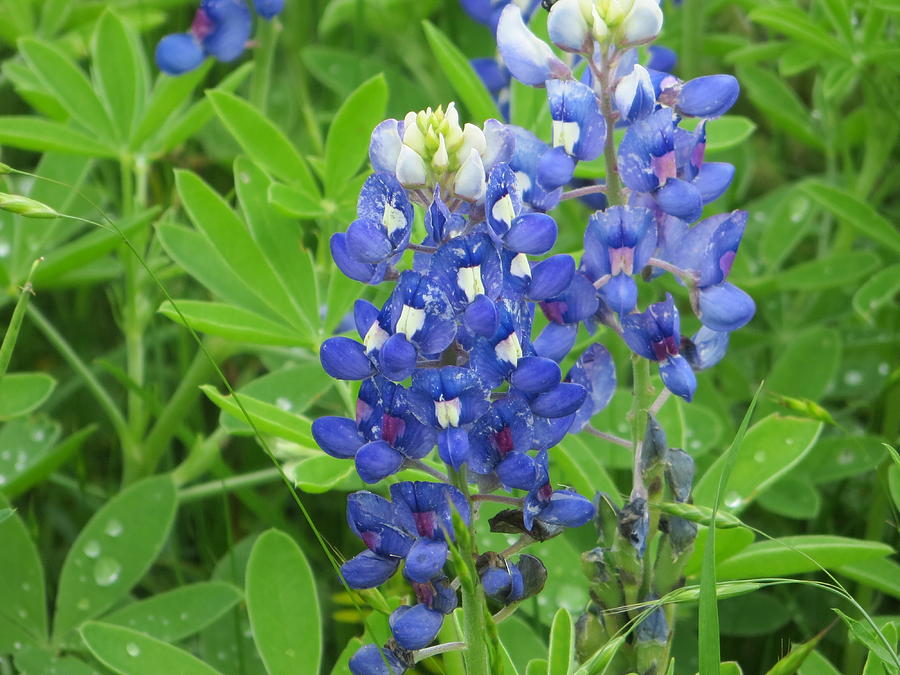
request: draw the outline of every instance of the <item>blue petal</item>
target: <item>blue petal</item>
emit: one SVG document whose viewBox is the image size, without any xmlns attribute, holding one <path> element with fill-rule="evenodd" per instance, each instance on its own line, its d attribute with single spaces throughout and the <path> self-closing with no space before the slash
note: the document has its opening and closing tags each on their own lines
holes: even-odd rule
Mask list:
<svg viewBox="0 0 900 675">
<path fill-rule="evenodd" d="M 349 278 L 368 284 L 378 284 L 384 279 L 385 265 L 378 266 L 358 261 L 349 254 L 345 233 L 339 232 L 331 236 L 330 243 L 331 255 L 339 269 Z"/>
<path fill-rule="evenodd" d="M 559 0 L 552 5 L 547 21 L 547 26 L 549 37 L 557 46 L 566 51 L 590 53 L 593 49 L 593 42 L 588 25 L 581 8 L 580 0 Z"/>
<path fill-rule="evenodd" d="M 551 495 L 550 502 L 541 511 L 537 519 L 546 524 L 568 527 L 578 527 L 593 519 L 595 509 L 591 501 L 573 491 L 567 490 L 557 490 Z"/>
<path fill-rule="evenodd" d="M 413 208 L 405 190 L 393 174 L 381 172 L 371 175 L 366 181 L 361 189 L 357 203 L 357 217 L 382 225 L 395 245 L 405 237 L 407 242 L 413 219 Z"/>
<path fill-rule="evenodd" d="M 409 377 L 416 368 L 417 354 L 415 347 L 409 342 L 404 334 L 394 334 L 381 347 L 379 358 L 382 374 L 390 380 L 399 382 Z"/>
<path fill-rule="evenodd" d="M 531 255 L 542 255 L 548 252 L 556 242 L 557 234 L 557 224 L 553 218 L 543 213 L 527 213 L 515 218 L 509 231 L 504 238 L 504 243 L 514 251 Z"/>
<path fill-rule="evenodd" d="M 243 52 L 251 33 L 252 23 L 252 15 L 243 0 L 204 0 L 200 11 L 205 11 L 213 23 L 213 31 L 201 40 L 205 51 L 222 62 L 229 62 L 238 58 Z"/>
<path fill-rule="evenodd" d="M 696 388 L 696 377 L 688 362 L 681 355 L 669 357 L 670 358 L 660 363 L 660 375 L 667 389 L 689 402 L 692 400 L 694 392 Z"/>
<path fill-rule="evenodd" d="M 638 623 L 635 629 L 635 636 L 638 644 L 651 642 L 659 644 L 666 644 L 669 636 L 669 628 L 662 607 L 658 607 L 654 609 Z M 656 598 L 648 598 L 649 601 Z"/>
<path fill-rule="evenodd" d="M 569 255 L 562 254 L 552 256 L 542 261 L 533 267 L 531 271 L 532 278 L 528 288 L 527 294 L 530 299 L 539 301 L 559 295 L 570 285 L 575 272 L 575 260 Z"/>
<path fill-rule="evenodd" d="M 591 88 L 576 80 L 551 80 L 547 85 L 551 116 L 553 120 L 553 145 L 563 147 L 571 155 L 581 161 L 589 161 L 597 158 L 602 154 L 607 133 L 605 121 L 601 113 L 596 96 Z"/>
<path fill-rule="evenodd" d="M 169 75 L 177 76 L 195 69 L 204 61 L 204 55 L 200 45 L 192 34 L 186 33 L 168 35 L 161 39 L 156 48 L 155 57 L 158 68 Z"/>
<path fill-rule="evenodd" d="M 513 3 L 503 9 L 498 23 L 496 37 L 499 50 L 506 66 L 515 78 L 527 85 L 540 87 L 555 76 L 561 76 L 568 72 L 568 68 L 555 56 L 549 46 L 534 35 L 523 21 L 521 10 Z"/>
<path fill-rule="evenodd" d="M 361 380 L 371 376 L 375 372 L 371 362 L 365 352 L 365 347 L 360 343 L 347 337 L 332 337 L 322 343 L 319 355 L 324 370 L 332 377 L 343 380 Z"/>
<path fill-rule="evenodd" d="M 663 46 L 653 45 L 648 48 L 650 59 L 647 65 L 648 69 L 670 73 L 673 71 L 677 62 L 677 54 L 671 49 Z"/>
<path fill-rule="evenodd" d="M 478 295 L 475 300 L 466 307 L 464 316 L 466 325 L 474 334 L 486 337 L 492 337 L 497 329 L 499 317 L 495 303 L 485 295 Z"/>
<path fill-rule="evenodd" d="M 442 461 L 450 465 L 455 469 L 458 469 L 468 460 L 470 452 L 470 446 L 467 430 L 457 427 L 452 427 L 442 430 L 438 435 L 438 451 Z"/>
<path fill-rule="evenodd" d="M 730 332 L 739 329 L 748 323 L 753 317 L 755 313 L 755 304 L 753 300 L 746 292 L 727 282 L 701 289 L 699 298 L 700 318 L 702 323 L 713 331 Z"/>
<path fill-rule="evenodd" d="M 511 587 L 511 580 L 509 572 L 505 569 L 491 565 L 487 567 L 481 575 L 481 581 L 485 594 L 489 597 L 498 598 L 505 595 Z"/>
<path fill-rule="evenodd" d="M 645 313 L 638 314 L 630 314 L 622 318 L 623 338 L 630 349 L 641 356 L 649 359 L 656 360 L 656 356 L 652 344 L 652 331 L 656 329 L 655 324 L 649 316 Z"/>
<path fill-rule="evenodd" d="M 574 345 L 577 336 L 578 324 L 565 324 L 549 323 L 542 331 L 538 337 L 532 342 L 537 354 L 554 360 L 558 362 L 562 361 Z"/>
<path fill-rule="evenodd" d="M 736 169 L 733 164 L 722 162 L 705 162 L 696 178 L 694 179 L 693 184 L 700 192 L 703 204 L 707 204 L 717 199 L 727 190 L 731 183 Z"/>
<path fill-rule="evenodd" d="M 689 116 L 709 118 L 716 117 L 723 115 L 735 104 L 740 92 L 740 86 L 736 78 L 730 75 L 718 74 L 695 78 L 683 84 L 678 99 L 676 107 L 679 113 Z"/>
<path fill-rule="evenodd" d="M 407 554 L 404 571 L 404 576 L 413 582 L 426 583 L 439 576 L 448 556 L 448 547 L 445 541 L 420 538 L 413 545 Z"/>
<path fill-rule="evenodd" d="M 341 567 L 341 573 L 350 588 L 358 589 L 375 588 L 386 582 L 396 571 L 399 565 L 400 558 L 390 558 L 379 556 L 371 551 L 366 550 L 347 561 Z"/>
<path fill-rule="evenodd" d="M 389 119 L 378 124 L 372 133 L 369 148 L 369 156 L 372 166 L 376 171 L 393 174 L 396 169 L 397 161 L 402 143 L 401 135 L 402 123 L 394 119 Z"/>
<path fill-rule="evenodd" d="M 568 183 L 573 178 L 576 162 L 561 146 L 549 150 L 542 155 L 537 165 L 537 178 L 543 188 L 548 191 L 552 191 Z"/>
<path fill-rule="evenodd" d="M 703 208 L 703 202 L 700 191 L 694 184 L 675 178 L 669 178 L 663 186 L 656 192 L 655 196 L 660 208 L 667 213 L 688 222 L 693 222 L 701 216 Z"/>
<path fill-rule="evenodd" d="M 496 472 L 501 482 L 507 489 L 518 489 L 529 490 L 533 488 L 540 474 L 534 459 L 523 452 L 511 452 L 497 465 Z"/>
<path fill-rule="evenodd" d="M 504 68 L 494 58 L 478 58 L 470 60 L 470 64 L 485 86 L 491 94 L 496 94 L 510 85 L 510 73 Z"/>
<path fill-rule="evenodd" d="M 354 309 L 353 316 L 356 329 L 361 339 L 364 339 L 372 325 L 377 319 L 380 310 L 373 304 L 367 300 L 363 299 L 357 299 L 354 303 Z"/>
<path fill-rule="evenodd" d="M 589 394 L 577 412 L 572 427 L 572 433 L 579 431 L 589 422 L 591 418 L 606 407 L 615 391 L 616 383 L 615 365 L 607 349 L 599 344 L 594 344 L 587 348 L 567 375 L 567 381 L 582 385 Z"/>
<path fill-rule="evenodd" d="M 284 8 L 285 0 L 254 0 L 254 6 L 257 13 L 266 19 L 270 19 L 282 12 Z"/>
<path fill-rule="evenodd" d="M 321 449 L 333 457 L 345 459 L 354 457 L 362 442 L 356 421 L 348 418 L 331 416 L 317 418 L 312 424 L 312 431 L 313 437 Z"/>
<path fill-rule="evenodd" d="M 402 675 L 406 672 L 406 668 L 392 650 L 379 648 L 374 644 L 367 644 L 360 648 L 351 658 L 348 664 L 352 675 Z"/>
<path fill-rule="evenodd" d="M 583 403 L 587 395 L 585 388 L 578 384 L 562 382 L 552 390 L 539 394 L 530 404 L 533 413 L 542 417 L 555 418 L 564 417 L 575 413 Z"/>
<path fill-rule="evenodd" d="M 535 417 L 534 422 L 534 448 L 538 450 L 547 450 L 557 445 L 565 436 L 570 430 L 575 419 L 575 413 L 557 418 Z"/>
<path fill-rule="evenodd" d="M 359 448 L 355 458 L 356 470 L 362 480 L 369 484 L 374 484 L 399 471 L 402 466 L 404 459 L 402 455 L 390 446 L 387 442 L 381 440 L 368 443 Z"/>
<path fill-rule="evenodd" d="M 443 614 L 429 609 L 424 605 L 420 604 L 413 607 L 401 606 L 391 614 L 389 621 L 390 627 L 394 638 L 403 649 L 414 650 L 423 648 L 433 642 L 443 623 Z"/>
<path fill-rule="evenodd" d="M 546 317 L 551 321 L 557 323 L 576 323 L 589 317 L 595 313 L 599 306 L 596 290 L 591 282 L 583 274 L 575 274 L 568 289 L 560 295 L 541 302 L 540 305 Z"/>
<path fill-rule="evenodd" d="M 375 264 L 383 261 L 390 257 L 394 251 L 391 243 L 387 236 L 384 228 L 381 224 L 369 220 L 359 219 L 352 222 L 348 228 L 346 234 L 347 250 L 352 257 L 361 262 Z"/>
<path fill-rule="evenodd" d="M 729 342 L 729 333 L 712 330 L 705 326 L 701 326 L 700 330 L 691 338 L 687 345 L 682 347 L 683 354 L 695 370 L 702 370 L 710 368 L 719 362 L 726 354 Z"/>
<path fill-rule="evenodd" d="M 600 290 L 600 294 L 606 304 L 613 310 L 622 315 L 630 313 L 635 308 L 637 301 L 638 291 L 636 283 L 632 277 L 626 274 L 617 274 L 610 279 Z"/>
<path fill-rule="evenodd" d="M 559 366 L 556 362 L 550 359 L 538 356 L 519 358 L 516 369 L 512 374 L 510 380 L 512 386 L 528 395 L 536 395 L 551 390 L 559 384 L 561 379 L 561 374 Z"/>
</svg>

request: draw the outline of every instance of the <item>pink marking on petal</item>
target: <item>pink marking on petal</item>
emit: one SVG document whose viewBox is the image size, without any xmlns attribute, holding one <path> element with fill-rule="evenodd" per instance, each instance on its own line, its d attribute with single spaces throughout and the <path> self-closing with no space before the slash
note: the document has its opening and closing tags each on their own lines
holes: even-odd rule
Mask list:
<svg viewBox="0 0 900 675">
<path fill-rule="evenodd" d="M 622 248 L 609 249 L 609 256 L 611 268 L 611 275 L 615 275 L 621 272 L 629 275 L 633 274 L 633 269 L 634 249 L 630 247 L 620 247 Z"/>
<path fill-rule="evenodd" d="M 436 517 L 435 513 L 431 511 L 425 512 L 414 512 L 413 515 L 416 523 L 418 534 L 423 537 L 431 538 L 434 536 L 436 523 Z"/>
<path fill-rule="evenodd" d="M 511 428 L 507 426 L 492 435 L 492 444 L 502 458 L 514 449 L 514 443 Z"/>
<path fill-rule="evenodd" d="M 371 415 L 372 411 L 372 407 L 367 403 L 361 399 L 358 399 L 356 405 L 356 420 L 358 424 Z"/>
<path fill-rule="evenodd" d="M 664 185 L 668 179 L 677 177 L 677 167 L 674 149 L 661 156 L 651 158 L 651 165 L 653 172 L 659 180 L 660 185 Z"/>
<path fill-rule="evenodd" d="M 406 422 L 401 418 L 390 415 L 386 413 L 383 417 L 381 435 L 383 440 L 387 442 L 390 446 L 394 447 L 398 438 L 402 436 L 405 429 Z"/>
<path fill-rule="evenodd" d="M 366 531 L 368 532 L 363 532 L 361 536 L 364 543 L 370 550 L 375 551 L 378 546 L 379 546 L 381 538 L 379 534 L 371 531 Z"/>
<path fill-rule="evenodd" d="M 550 500 L 553 492 L 552 487 L 549 482 L 539 488 L 537 495 L 540 501 L 545 502 L 551 501 Z"/>
<path fill-rule="evenodd" d="M 559 324 L 565 324 L 563 317 L 568 308 L 568 303 L 561 301 L 545 301 L 540 303 L 541 308 L 548 319 L 549 320 Z"/>
<path fill-rule="evenodd" d="M 732 267 L 736 255 L 736 251 L 726 251 L 721 257 L 719 261 L 719 266 L 724 278 L 728 276 Z"/>
<path fill-rule="evenodd" d="M 698 169 L 702 167 L 704 159 L 706 143 L 702 142 L 695 145 L 692 151 L 690 159 L 691 165 Z"/>
<path fill-rule="evenodd" d="M 215 28 L 215 24 L 204 9 L 198 9 L 191 26 L 191 31 L 196 38 L 201 41 L 211 34 Z"/>
</svg>

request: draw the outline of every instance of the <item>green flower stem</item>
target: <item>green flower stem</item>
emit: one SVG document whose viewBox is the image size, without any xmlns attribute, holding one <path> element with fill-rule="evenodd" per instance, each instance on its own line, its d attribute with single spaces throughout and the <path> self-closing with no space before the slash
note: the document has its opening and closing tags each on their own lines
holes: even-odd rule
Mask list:
<svg viewBox="0 0 900 675">
<path fill-rule="evenodd" d="M 186 416 L 192 409 L 199 394 L 199 387 L 215 374 L 215 367 L 203 350 L 198 350 L 187 370 L 182 374 L 178 387 L 169 399 L 143 443 L 142 464 L 138 469 L 139 475 L 147 475 L 153 473 L 160 459 Z M 216 363 L 220 363 L 233 351 L 224 340 L 206 339 L 207 351 Z"/>
<path fill-rule="evenodd" d="M 478 577 L 474 562 L 475 550 L 475 518 L 473 514 L 467 529 L 457 533 L 456 542 L 459 554 L 457 570 L 460 581 L 460 589 L 462 596 L 462 606 L 464 614 L 463 629 L 464 642 L 467 646 L 464 656 L 466 665 L 467 675 L 488 675 L 491 671 L 491 661 L 486 639 L 488 632 L 486 623 L 487 609 L 482 587 L 478 582 Z M 453 483 L 465 496 L 470 505 L 470 513 L 475 513 L 466 478 L 465 468 L 460 472 L 448 467 Z"/>
<path fill-rule="evenodd" d="M 91 370 L 81 359 L 72 347 L 53 325 L 33 303 L 26 308 L 29 317 L 85 384 L 107 416 L 117 435 L 122 446 L 124 455 L 135 462 L 139 457 L 139 447 L 134 440 L 127 422 L 107 391 L 97 379 Z"/>
<path fill-rule="evenodd" d="M 609 206 L 620 205 L 624 203 L 618 165 L 614 135 L 616 117 L 612 108 L 612 100 L 615 56 L 608 58 L 604 57 L 598 72 L 592 58 L 589 61 L 595 76 L 601 84 L 601 90 L 599 98 L 601 112 L 606 123 L 607 132 L 605 142 L 604 156 L 606 171 L 606 193 Z"/>
<path fill-rule="evenodd" d="M 258 35 L 259 47 L 255 54 L 255 59 L 253 75 L 250 85 L 249 97 L 251 102 L 264 115 L 267 111 L 273 63 L 279 36 L 283 29 L 277 18 L 259 21 L 259 27 Z"/>
<path fill-rule="evenodd" d="M 206 437 L 200 438 L 192 445 L 183 461 L 173 470 L 171 475 L 177 487 L 189 483 L 206 472 L 218 459 L 220 452 L 231 436 L 224 428 L 218 427 L 213 433 Z"/>
<path fill-rule="evenodd" d="M 184 504 L 263 484 L 278 482 L 283 476 L 278 468 L 269 468 L 261 470 L 205 483 L 178 491 L 179 503 Z"/>
<path fill-rule="evenodd" d="M 642 469 L 642 455 L 643 437 L 646 430 L 648 419 L 648 413 L 654 397 L 654 391 L 650 380 L 649 360 L 634 354 L 632 358 L 633 382 L 633 396 L 630 414 L 632 429 L 632 446 L 634 454 L 632 498 L 636 497 L 647 498 L 647 490 L 643 480 Z"/>
<path fill-rule="evenodd" d="M 33 293 L 31 280 L 37 266 L 44 258 L 40 258 L 33 263 L 25 283 L 20 290 L 19 296 L 0 348 L 0 380 L 2 380 L 7 370 L 29 302 Z"/>
</svg>

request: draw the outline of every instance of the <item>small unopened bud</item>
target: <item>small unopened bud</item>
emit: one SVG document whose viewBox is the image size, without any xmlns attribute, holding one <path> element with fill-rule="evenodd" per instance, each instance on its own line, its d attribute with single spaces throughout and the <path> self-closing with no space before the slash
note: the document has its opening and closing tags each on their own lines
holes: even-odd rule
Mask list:
<svg viewBox="0 0 900 675">
<path fill-rule="evenodd" d="M 404 187 L 420 187 L 425 185 L 427 180 L 427 169 L 425 163 L 420 154 L 405 143 L 401 147 L 398 157 L 396 169 L 397 178 Z"/>
<path fill-rule="evenodd" d="M 623 45 L 636 45 L 646 43 L 654 39 L 661 32 L 663 21 L 663 14 L 656 0 L 634 0 L 631 10 L 622 23 L 622 31 Z"/>
<path fill-rule="evenodd" d="M 55 218 L 60 215 L 56 210 L 45 204 L 23 196 L 0 193 L 0 210 L 7 211 L 19 215 L 32 218 L 39 218 L 46 219 Z"/>
<path fill-rule="evenodd" d="M 589 0 L 558 0 L 551 9 L 547 21 L 547 27 L 550 38 L 557 46 L 566 51 L 575 52 L 589 52 L 591 47 L 589 20 L 591 13 Z"/>
<path fill-rule="evenodd" d="M 666 478 L 670 488 L 676 500 L 680 502 L 686 502 L 690 496 L 695 469 L 694 459 L 687 453 L 680 449 L 670 449 L 667 454 Z"/>
<path fill-rule="evenodd" d="M 665 433 L 655 418 L 652 414 L 648 414 L 647 425 L 643 442 L 641 460 L 642 458 L 642 471 L 646 472 L 663 460 L 667 449 L 667 441 Z"/>
</svg>

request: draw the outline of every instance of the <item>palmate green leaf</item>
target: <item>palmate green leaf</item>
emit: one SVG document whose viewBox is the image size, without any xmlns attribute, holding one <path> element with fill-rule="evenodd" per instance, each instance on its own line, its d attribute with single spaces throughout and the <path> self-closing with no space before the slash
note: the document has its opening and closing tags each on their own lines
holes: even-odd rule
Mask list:
<svg viewBox="0 0 900 675">
<path fill-rule="evenodd" d="M 116 157 L 117 153 L 113 147 L 87 134 L 73 128 L 69 125 L 32 116 L 10 116 L 0 116 L 0 144 L 41 152 L 54 152 L 69 153 L 104 158 Z"/>
<path fill-rule="evenodd" d="M 216 114 L 238 143 L 254 162 L 273 175 L 286 183 L 295 184 L 310 195 L 318 195 L 319 191 L 315 180 L 305 161 L 284 132 L 249 103 L 228 92 L 217 90 L 211 90 L 206 93 Z"/>
<path fill-rule="evenodd" d="M 548 672 L 548 659 L 533 659 L 526 664 L 525 675 L 546 675 Z"/>
<path fill-rule="evenodd" d="M 334 382 L 322 369 L 318 359 L 313 358 L 309 362 L 292 365 L 270 372 L 238 389 L 238 393 L 275 406 L 289 412 L 302 414 L 320 398 L 328 393 Z M 243 420 L 224 413 L 220 416 L 220 424 L 231 434 L 252 434 L 252 428 Z"/>
<path fill-rule="evenodd" d="M 300 547 L 287 535 L 276 530 L 268 530 L 257 539 L 249 559 L 246 575 L 246 592 L 247 606 L 256 644 L 269 673 L 281 673 L 318 672 L 322 653 L 322 627 L 316 587 L 312 571 Z"/>
<path fill-rule="evenodd" d="M 190 327 L 197 331 L 226 338 L 234 341 L 277 346 L 297 346 L 304 343 L 305 337 L 285 324 L 268 319 L 263 316 L 236 306 L 222 303 L 187 300 L 175 300 L 179 313 L 169 301 L 165 301 L 160 307 L 158 311 L 171 320 L 183 324 L 182 315 Z"/>
<path fill-rule="evenodd" d="M 751 100 L 766 116 L 772 123 L 790 133 L 793 137 L 811 147 L 818 149 L 825 148 L 822 139 L 816 132 L 809 112 L 797 95 L 779 76 L 765 69 L 751 65 L 737 67 L 738 79 Z"/>
<path fill-rule="evenodd" d="M 237 394 L 259 432 L 273 435 L 298 444 L 304 447 L 314 449 L 318 447 L 311 434 L 311 422 L 306 418 L 283 410 L 274 405 L 268 404 L 248 396 Z M 247 420 L 240 407 L 231 396 L 221 395 L 212 385 L 205 385 L 200 388 L 211 401 L 224 411 L 241 420 Z"/>
<path fill-rule="evenodd" d="M 326 138 L 324 175 L 326 191 L 331 196 L 340 192 L 345 182 L 355 175 L 367 157 L 368 141 L 375 126 L 384 119 L 388 96 L 388 87 L 383 74 L 379 74 L 362 84 L 345 100 L 335 115 Z"/>
<path fill-rule="evenodd" d="M 810 18 L 808 14 L 796 7 L 790 6 L 764 6 L 753 9 L 748 16 L 754 21 L 811 46 L 821 53 L 846 59 L 850 56 L 846 47 L 837 41 Z"/>
<path fill-rule="evenodd" d="M 92 56 L 97 92 L 112 115 L 112 120 L 119 138 L 128 140 L 136 115 L 143 109 L 147 96 L 149 74 L 143 48 L 130 27 L 112 9 L 107 9 L 98 21 L 92 42 Z"/>
<path fill-rule="evenodd" d="M 96 429 L 96 425 L 90 425 L 72 434 L 60 442 L 61 429 L 60 424 L 43 419 L 19 418 L 4 425 L 0 430 L 0 474 L 4 478 L 0 491 L 11 500 L 42 481 L 78 451 L 87 439 Z"/>
<path fill-rule="evenodd" d="M 302 331 L 305 326 L 305 317 L 281 280 L 272 269 L 268 261 L 252 237 L 247 227 L 236 215 L 222 197 L 198 176 L 190 172 L 176 171 L 176 186 L 185 208 L 195 226 L 203 233 L 237 276 L 250 283 L 261 300 L 293 326 Z"/>
<path fill-rule="evenodd" d="M 332 201 L 322 200 L 319 196 L 310 194 L 300 189 L 274 182 L 269 188 L 269 198 L 273 205 L 286 214 L 304 219 L 313 219 L 329 215 L 336 206 Z"/>
<path fill-rule="evenodd" d="M 881 260 L 876 254 L 870 251 L 835 252 L 827 257 L 798 264 L 779 273 L 775 280 L 777 287 L 783 290 L 815 291 L 844 286 L 851 286 L 874 273 L 881 265 Z"/>
<path fill-rule="evenodd" d="M 303 329 L 309 343 L 317 345 L 320 333 L 318 317 L 321 307 L 315 263 L 310 253 L 303 248 L 302 230 L 298 228 L 295 220 L 286 216 L 268 201 L 268 191 L 272 182 L 256 164 L 247 158 L 239 157 L 234 164 L 235 184 L 242 213 L 254 240 L 292 298 L 303 321 Z"/>
<path fill-rule="evenodd" d="M 0 549 L 0 597 L 0 654 L 12 653 L 16 643 L 45 647 L 47 639 L 47 613 L 46 609 L 44 571 L 41 558 L 24 523 L 18 515 L 10 514 L 0 524 L 0 541 L 4 542 Z M 0 507 L 8 508 L 9 504 L 0 494 Z"/>
<path fill-rule="evenodd" d="M 810 180 L 801 184 L 801 190 L 821 206 L 868 238 L 879 243 L 895 252 L 900 252 L 900 231 L 870 205 L 846 190 L 832 186 L 817 180 Z"/>
<path fill-rule="evenodd" d="M 552 675 L 568 675 L 572 666 L 575 646 L 574 627 L 571 616 L 565 608 L 561 608 L 555 613 L 550 633 L 549 655 L 547 674 Z"/>
<path fill-rule="evenodd" d="M 426 36 L 434 56 L 468 113 L 470 119 L 480 121 L 491 118 L 499 119 L 503 118 L 489 93 L 464 54 L 439 29 L 426 20 L 423 25 Z"/>
<path fill-rule="evenodd" d="M 11 517 L 15 514 L 15 509 L 7 507 L 2 507 L 4 508 L 0 508 L 0 525 L 6 520 Z"/>
<path fill-rule="evenodd" d="M 716 565 L 731 557 L 753 543 L 755 536 L 751 530 L 740 528 L 731 528 L 727 529 L 717 529 L 715 539 L 715 557 Z M 709 533 L 707 527 L 701 526 L 698 531 L 694 549 L 685 567 L 685 575 L 694 576 L 700 572 L 705 548 L 705 543 Z M 716 520 L 720 519 L 717 511 Z"/>
<path fill-rule="evenodd" d="M 33 71 L 22 61 L 7 60 L 2 66 L 2 72 L 10 81 L 13 85 L 17 94 L 27 102 L 32 109 L 44 116 L 60 122 L 66 122 L 69 118 L 67 111 L 59 103 L 55 96 L 47 91 Z"/>
<path fill-rule="evenodd" d="M 29 413 L 36 409 L 50 396 L 56 385 L 56 380 L 48 374 L 35 372 L 36 373 L 8 373 L 0 379 L 0 422 Z"/>
<path fill-rule="evenodd" d="M 214 61 L 209 58 L 195 70 L 175 77 L 160 73 L 141 113 L 131 137 L 130 147 L 136 150 L 150 137 L 158 132 L 175 112 L 183 106 L 190 96 L 192 92 L 207 75 Z"/>
<path fill-rule="evenodd" d="M 97 95 L 84 72 L 58 47 L 32 38 L 26 38 L 19 41 L 19 49 L 46 89 L 52 93 L 75 121 L 101 138 L 108 141 L 116 137 L 112 120 L 107 110 Z"/>
<path fill-rule="evenodd" d="M 881 308 L 889 305 L 900 291 L 900 262 L 877 272 L 856 291 L 853 297 L 853 306 L 857 313 L 871 323 L 874 321 L 874 314 Z"/>
<path fill-rule="evenodd" d="M 177 499 L 174 484 L 167 475 L 143 480 L 130 486 L 108 501 L 85 525 L 68 552 L 60 576 L 54 623 L 54 641 L 57 645 L 69 632 L 85 621 L 99 615 L 125 596 L 147 571 L 164 545 L 174 520 Z"/>
<path fill-rule="evenodd" d="M 151 637 L 140 632 L 119 626 L 91 621 L 82 626 L 80 633 L 89 650 L 98 660 L 113 671 L 125 675 L 158 675 L 162 673 L 178 673 L 178 675 L 216 675 L 218 671 L 196 658 L 188 652 Z"/>
<path fill-rule="evenodd" d="M 133 629 L 164 642 L 177 642 L 200 631 L 215 621 L 238 603 L 242 597 L 241 591 L 235 586 L 217 581 L 185 585 L 128 605 L 103 617 L 103 622 Z"/>
<path fill-rule="evenodd" d="M 24 645 L 22 649 L 17 651 L 14 655 L 15 671 L 21 675 L 55 674 L 74 675 L 96 675 L 96 670 L 83 661 L 73 656 L 57 656 L 51 652 L 28 645 Z"/>
<path fill-rule="evenodd" d="M 735 513 L 739 513 L 765 489 L 790 471 L 809 452 L 822 429 L 822 422 L 773 414 L 754 424 L 747 432 L 742 444 L 742 452 L 736 458 L 728 488 L 724 495 L 724 507 Z M 726 462 L 723 455 L 704 474 L 697 483 L 693 491 L 694 501 L 699 505 L 713 506 L 718 483 Z"/>
<path fill-rule="evenodd" d="M 765 577 L 780 577 L 816 571 L 822 567 L 832 569 L 873 558 L 885 557 L 893 552 L 892 547 L 884 543 L 830 535 L 799 535 L 757 542 L 718 565 L 717 572 L 720 579 L 747 579 Z"/>
</svg>

